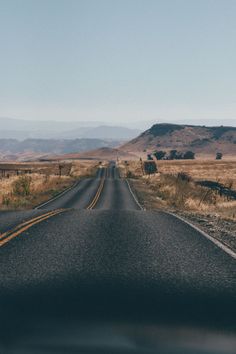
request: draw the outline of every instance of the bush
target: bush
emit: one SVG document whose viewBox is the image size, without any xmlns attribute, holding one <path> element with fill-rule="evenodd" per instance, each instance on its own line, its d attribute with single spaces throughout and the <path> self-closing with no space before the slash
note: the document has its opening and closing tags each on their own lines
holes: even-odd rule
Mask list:
<svg viewBox="0 0 236 354">
<path fill-rule="evenodd" d="M 30 195 L 30 189 L 32 180 L 30 176 L 22 175 L 24 176 L 20 176 L 17 180 L 13 182 L 13 194 L 17 196 L 26 196 Z"/>
<path fill-rule="evenodd" d="M 147 160 L 150 160 L 148 161 L 153 160 L 152 155 L 150 154 L 147 155 Z"/>
<path fill-rule="evenodd" d="M 180 172 L 177 174 L 177 178 L 183 181 L 190 182 L 192 180 L 191 176 L 184 172 Z"/>
<path fill-rule="evenodd" d="M 161 160 L 166 156 L 166 152 L 161 150 L 160 151 L 156 151 L 152 154 L 155 156 L 157 160 Z"/>
<path fill-rule="evenodd" d="M 195 159 L 195 153 L 191 151 L 186 151 L 183 155 L 183 159 Z"/>
<path fill-rule="evenodd" d="M 178 151 L 176 150 L 170 150 L 169 157 L 168 156 L 169 160 L 173 160 L 178 159 Z"/>
<path fill-rule="evenodd" d="M 223 155 L 221 152 L 217 152 L 216 155 L 216 160 L 221 160 Z"/>
</svg>

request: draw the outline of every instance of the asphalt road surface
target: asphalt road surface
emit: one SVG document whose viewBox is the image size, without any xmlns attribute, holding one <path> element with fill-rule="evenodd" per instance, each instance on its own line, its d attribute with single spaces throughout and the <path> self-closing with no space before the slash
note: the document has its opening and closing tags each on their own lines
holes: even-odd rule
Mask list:
<svg viewBox="0 0 236 354">
<path fill-rule="evenodd" d="M 108 168 L 100 168 L 96 177 L 83 180 L 62 196 L 34 210 L 25 212 L 0 212 L 0 263 L 0 353 L 146 353 L 236 353 L 236 260 L 222 250 L 192 227 L 175 217 L 160 211 L 145 211 L 141 209 L 126 180 L 121 178 L 115 164 L 111 163 Z"/>
</svg>

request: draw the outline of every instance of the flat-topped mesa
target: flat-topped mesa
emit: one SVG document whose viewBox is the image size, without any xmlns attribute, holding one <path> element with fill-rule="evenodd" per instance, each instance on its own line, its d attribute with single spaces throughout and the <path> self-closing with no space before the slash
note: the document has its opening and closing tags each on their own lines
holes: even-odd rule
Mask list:
<svg viewBox="0 0 236 354">
<path fill-rule="evenodd" d="M 153 125 L 151 128 L 145 131 L 137 137 L 126 144 L 122 145 L 121 150 L 129 152 L 136 153 L 159 150 L 165 150 L 169 151 L 173 149 L 180 151 L 186 151 L 190 150 L 197 154 L 204 155 L 214 155 L 218 152 L 232 156 L 236 155 L 236 127 L 223 126 L 209 127 L 205 126 L 183 125 L 164 123 Z"/>
</svg>

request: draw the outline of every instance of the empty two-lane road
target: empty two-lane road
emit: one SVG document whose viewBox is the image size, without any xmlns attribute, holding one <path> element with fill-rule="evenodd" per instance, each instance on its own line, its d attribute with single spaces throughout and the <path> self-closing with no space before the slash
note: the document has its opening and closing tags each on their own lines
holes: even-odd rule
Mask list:
<svg viewBox="0 0 236 354">
<path fill-rule="evenodd" d="M 88 208 L 93 201 L 101 184 L 106 177 L 108 172 L 106 168 L 102 167 L 98 169 L 98 170 L 95 178 L 87 178 L 82 180 L 66 193 L 61 196 L 39 206 L 38 209 L 42 210 L 64 208 L 84 209 Z"/>
<path fill-rule="evenodd" d="M 7 242 L 0 248 L 0 288 L 1 332 L 3 337 L 2 346 L 13 348 L 12 339 L 23 346 L 22 352 L 26 353 L 30 350 L 29 337 L 34 331 L 40 339 L 40 333 L 48 333 L 60 323 L 114 321 L 142 323 L 189 324 L 196 326 L 213 326 L 235 328 L 236 261 L 195 229 L 171 215 L 157 211 L 146 211 L 142 210 L 131 192 L 127 180 L 120 178 L 116 165 L 112 162 L 107 169 L 101 167 L 96 178 L 83 180 L 72 189 L 55 200 L 34 211 L 25 213 L 10 212 L 0 214 L 0 221 L 4 220 L 1 232 L 6 233 Z M 15 237 L 9 238 L 13 233 L 7 230 L 26 222 L 14 232 Z M 41 216 L 59 208 L 59 213 L 48 217 Z M 50 323 L 49 329 L 45 323 Z"/>
<path fill-rule="evenodd" d="M 130 191 L 126 180 L 120 178 L 119 172 L 114 162 L 109 164 L 108 168 L 100 167 L 95 178 L 89 178 L 83 180 L 67 193 L 57 199 L 43 205 L 38 209 L 74 208 L 72 209 L 85 209 L 89 207 L 93 204 L 93 209 L 107 209 L 112 210 L 116 209 L 131 210 L 140 210 L 140 206 L 138 205 Z"/>
</svg>

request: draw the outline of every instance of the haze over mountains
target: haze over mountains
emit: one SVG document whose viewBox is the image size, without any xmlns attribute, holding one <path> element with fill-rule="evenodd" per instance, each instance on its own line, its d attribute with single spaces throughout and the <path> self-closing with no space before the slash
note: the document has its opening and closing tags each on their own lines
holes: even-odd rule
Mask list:
<svg viewBox="0 0 236 354">
<path fill-rule="evenodd" d="M 83 122 L 39 121 L 32 121 L 0 117 L 0 158 L 6 160 L 13 160 L 18 159 L 22 160 L 46 156 L 50 154 L 56 155 L 61 154 L 70 154 L 87 151 L 104 147 L 108 147 L 112 148 L 122 144 L 123 142 L 127 141 L 140 134 L 141 130 L 127 127 L 109 125 L 105 125 L 104 122 L 91 121 Z"/>
<path fill-rule="evenodd" d="M 90 153 L 92 158 L 96 157 L 100 154 L 102 159 L 111 156 L 117 157 L 118 153 L 123 156 L 132 157 L 144 155 L 149 151 L 160 150 L 164 150 L 168 151 L 174 149 L 181 151 L 191 150 L 197 155 L 209 155 L 213 156 L 216 152 L 221 152 L 225 155 L 236 156 L 236 127 L 228 126 L 207 126 L 180 124 L 161 123 L 155 124 L 140 134 L 140 130 L 138 129 L 119 126 L 111 126 L 105 125 L 101 122 L 85 122 L 67 122 L 39 121 L 35 122 L 16 119 L 0 118 L 0 157 L 5 160 L 24 159 L 36 157 L 69 154 L 74 154 L 73 157 L 89 157 Z"/>
<path fill-rule="evenodd" d="M 119 142 L 114 140 L 110 141 L 109 142 L 101 139 L 85 139 L 28 139 L 21 141 L 14 139 L 0 139 L 0 153 L 2 156 L 2 158 L 14 160 L 15 159 L 22 159 L 37 155 L 37 156 L 41 156 L 51 154 L 65 154 L 69 153 L 82 152 L 103 147 L 110 147 L 117 146 Z"/>
<path fill-rule="evenodd" d="M 92 139 L 125 140 L 131 139 L 138 135 L 141 131 L 140 129 L 125 127 L 121 126 L 109 125 L 103 122 L 91 121 L 81 122 L 71 121 L 66 122 L 60 121 L 31 121 L 19 119 L 0 117 L 0 138 L 8 138 L 22 140 L 29 139 L 78 139 L 76 138 Z"/>
</svg>

